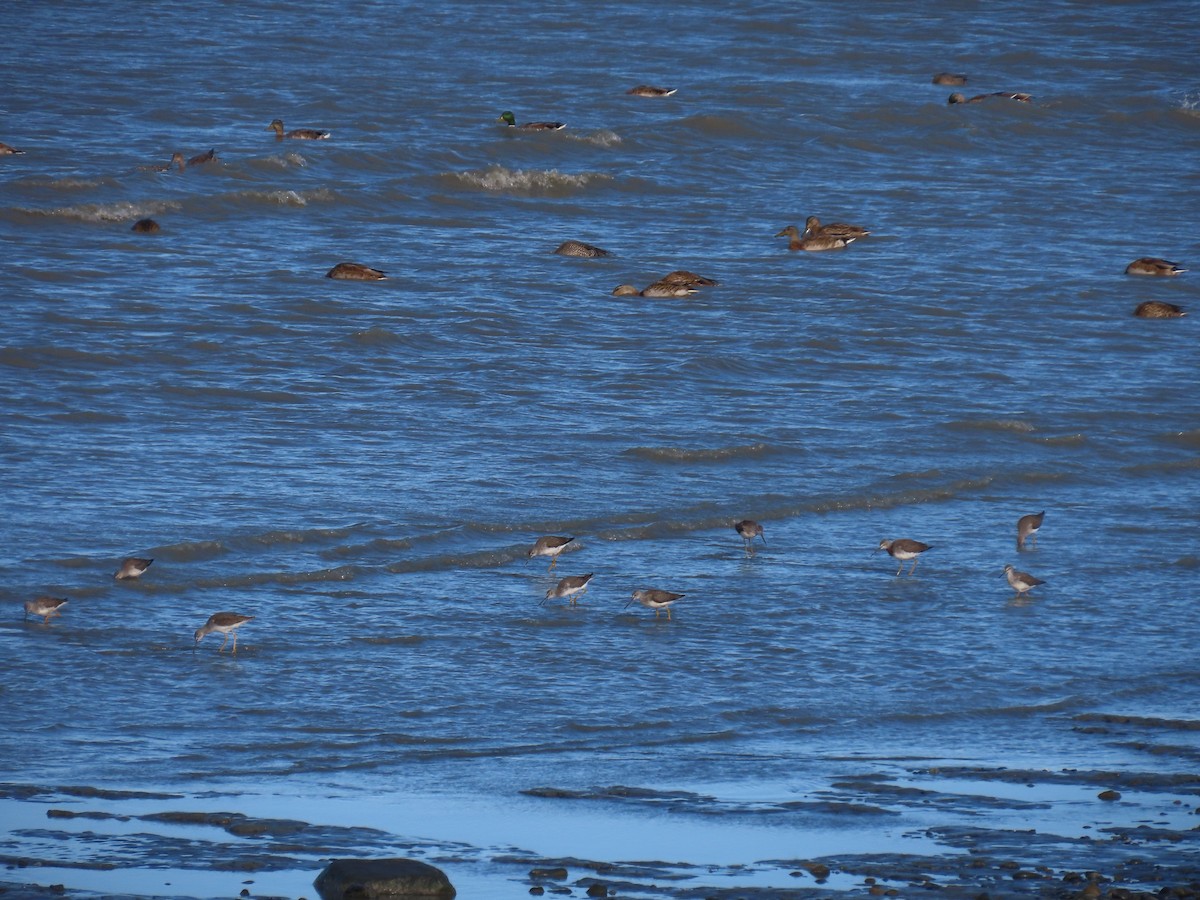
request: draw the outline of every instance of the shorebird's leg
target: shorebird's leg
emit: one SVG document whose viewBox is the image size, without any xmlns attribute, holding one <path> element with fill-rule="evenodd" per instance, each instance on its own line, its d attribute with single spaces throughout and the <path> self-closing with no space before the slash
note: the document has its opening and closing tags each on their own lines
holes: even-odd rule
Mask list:
<svg viewBox="0 0 1200 900">
<path fill-rule="evenodd" d="M 896 574 L 898 576 L 900 575 L 903 568 L 903 562 L 901 559 L 900 564 Z"/>
<path fill-rule="evenodd" d="M 910 570 L 910 576 L 912 575 L 919 560 L 919 557 L 914 557 L 913 564 Z"/>
<path fill-rule="evenodd" d="M 222 644 L 220 648 L 219 647 L 219 652 L 223 652 L 225 646 L 228 641 L 229 633 L 225 631 L 224 635 L 224 639 Z"/>
</svg>

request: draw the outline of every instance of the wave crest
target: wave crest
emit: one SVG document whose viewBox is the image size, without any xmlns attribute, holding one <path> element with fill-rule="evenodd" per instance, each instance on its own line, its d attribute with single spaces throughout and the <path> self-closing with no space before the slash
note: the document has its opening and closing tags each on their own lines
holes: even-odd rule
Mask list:
<svg viewBox="0 0 1200 900">
<path fill-rule="evenodd" d="M 612 176 L 599 173 L 564 173 L 556 169 L 544 170 L 512 170 L 499 165 L 494 165 L 486 169 L 444 174 L 441 178 L 457 188 L 479 190 L 487 192 L 522 194 L 534 196 L 568 196 L 596 184 L 612 182 Z"/>
</svg>

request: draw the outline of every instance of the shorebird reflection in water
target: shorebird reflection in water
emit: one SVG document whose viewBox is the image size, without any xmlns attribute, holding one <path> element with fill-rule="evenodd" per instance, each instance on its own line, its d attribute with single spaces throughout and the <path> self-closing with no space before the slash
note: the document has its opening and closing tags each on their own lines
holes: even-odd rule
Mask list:
<svg viewBox="0 0 1200 900">
<path fill-rule="evenodd" d="M 900 575 L 905 562 L 911 559 L 913 564 L 909 572 L 910 576 L 915 569 L 920 554 L 928 550 L 931 546 L 922 542 L 910 539 L 885 540 L 881 541 L 875 552 L 879 550 L 884 550 L 895 559 L 901 561 L 896 576 Z"/>
<path fill-rule="evenodd" d="M 1013 566 L 1010 564 L 1004 567 L 1004 573 L 1010 586 L 1017 592 L 1017 596 L 1019 597 L 1027 593 L 1037 586 L 1046 582 L 1027 573 L 1015 570 Z"/>
<path fill-rule="evenodd" d="M 224 640 L 218 651 L 222 653 L 232 632 L 234 640 L 232 652 L 236 654 L 237 646 L 237 628 L 254 619 L 254 616 L 249 616 L 228 612 L 219 612 L 212 615 L 203 626 L 195 631 L 194 638 L 197 646 L 206 635 L 215 631 L 224 634 Z"/>
<path fill-rule="evenodd" d="M 25 619 L 31 615 L 43 617 L 44 624 L 48 624 L 51 617 L 61 616 L 61 607 L 68 602 L 68 598 L 55 598 L 45 596 L 24 602 Z"/>
<path fill-rule="evenodd" d="M 656 619 L 658 618 L 661 610 L 666 608 L 668 620 L 671 620 L 671 604 L 685 596 L 685 594 L 656 589 L 636 590 L 632 593 L 631 598 L 625 605 L 626 609 L 635 602 L 654 610 Z"/>
<path fill-rule="evenodd" d="M 1017 524 L 1017 551 L 1023 550 L 1027 541 L 1031 541 L 1032 546 L 1036 547 L 1037 541 L 1037 534 L 1042 524 L 1046 512 L 1042 511 L 1036 514 L 1029 514 L 1021 517 Z"/>
<path fill-rule="evenodd" d="M 579 598 L 586 592 L 589 583 L 593 576 L 593 572 L 579 576 L 568 576 L 561 579 L 557 585 L 547 591 L 544 599 L 538 603 L 543 606 L 548 600 L 565 598 L 569 600 L 570 606 L 576 606 Z"/>
<path fill-rule="evenodd" d="M 755 521 L 746 519 L 738 522 L 734 526 L 735 531 L 742 537 L 745 543 L 745 551 L 748 556 L 754 555 L 753 541 L 754 537 L 759 536 L 765 545 L 765 538 L 763 526 Z"/>
<path fill-rule="evenodd" d="M 549 571 L 553 570 L 556 564 L 558 555 L 571 543 L 576 539 L 574 537 L 556 536 L 544 536 L 538 538 L 526 556 L 529 560 L 537 556 L 551 556 Z"/>
</svg>

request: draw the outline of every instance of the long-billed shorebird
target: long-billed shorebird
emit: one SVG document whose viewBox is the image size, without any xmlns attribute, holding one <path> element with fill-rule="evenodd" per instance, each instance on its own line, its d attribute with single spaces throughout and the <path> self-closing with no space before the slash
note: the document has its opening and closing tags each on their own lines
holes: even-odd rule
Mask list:
<svg viewBox="0 0 1200 900">
<path fill-rule="evenodd" d="M 1037 586 L 1046 583 L 1044 580 L 1035 577 L 1027 573 L 1015 570 L 1013 566 L 1011 564 L 1004 566 L 1004 573 L 1010 586 L 1017 592 L 1017 596 L 1019 597 L 1027 593 Z"/>
<path fill-rule="evenodd" d="M 24 602 L 25 617 L 27 620 L 29 615 L 42 616 L 45 624 L 49 623 L 50 618 L 61 615 L 61 607 L 68 602 L 68 598 L 56 598 L 44 596 Z"/>
<path fill-rule="evenodd" d="M 733 526 L 736 532 L 743 538 L 746 554 L 752 556 L 754 552 L 752 541 L 756 536 L 760 537 L 765 545 L 765 538 L 763 526 L 756 521 L 747 519 L 738 522 Z"/>
<path fill-rule="evenodd" d="M 659 614 L 662 609 L 666 609 L 669 621 L 671 617 L 671 604 L 685 596 L 685 594 L 656 589 L 636 590 L 632 592 L 631 599 L 624 605 L 626 609 L 635 602 L 654 610 L 656 619 L 659 618 Z"/>
<path fill-rule="evenodd" d="M 884 550 L 892 557 L 901 562 L 896 574 L 900 575 L 905 562 L 911 559 L 913 563 L 909 573 L 910 576 L 915 569 L 920 554 L 930 549 L 930 545 L 916 540 L 902 538 L 895 540 L 882 540 L 876 550 Z"/>
<path fill-rule="evenodd" d="M 1036 514 L 1023 515 L 1017 522 L 1017 551 L 1023 550 L 1027 541 L 1031 541 L 1032 546 L 1036 547 L 1037 541 L 1037 534 L 1042 524 L 1045 513 L 1044 510 Z"/>
<path fill-rule="evenodd" d="M 232 652 L 236 654 L 237 644 L 237 628 L 254 619 L 256 617 L 227 612 L 219 612 L 212 615 L 203 626 L 195 631 L 194 635 L 196 646 L 208 633 L 219 632 L 224 635 L 224 640 L 218 652 L 222 652 L 232 632 L 234 640 Z"/>
<path fill-rule="evenodd" d="M 576 538 L 561 536 L 544 536 L 538 538 L 532 548 L 528 551 L 527 558 L 531 559 L 537 556 L 547 556 L 552 557 L 549 570 L 553 570 L 556 564 L 558 555 Z"/>
<path fill-rule="evenodd" d="M 544 599 L 538 605 L 544 605 L 548 600 L 567 598 L 571 606 L 577 605 L 577 601 L 586 591 L 589 583 L 593 577 L 593 572 L 584 575 L 568 576 L 561 579 L 557 585 L 547 591 Z"/>
<path fill-rule="evenodd" d="M 118 571 L 114 574 L 114 578 L 118 580 L 129 580 L 139 578 L 148 568 L 152 564 L 153 559 L 131 557 L 123 560 Z"/>
</svg>

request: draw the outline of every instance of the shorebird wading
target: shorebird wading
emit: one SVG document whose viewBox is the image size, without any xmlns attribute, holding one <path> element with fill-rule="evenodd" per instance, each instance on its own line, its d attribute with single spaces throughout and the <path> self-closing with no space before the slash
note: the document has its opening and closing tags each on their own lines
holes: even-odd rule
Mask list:
<svg viewBox="0 0 1200 900">
<path fill-rule="evenodd" d="M 1034 514 L 1029 514 L 1021 517 L 1017 524 L 1017 547 L 1018 551 L 1025 549 L 1026 540 L 1031 540 L 1032 546 L 1036 547 L 1037 541 L 1037 533 L 1043 522 L 1045 511 Z"/>
<path fill-rule="evenodd" d="M 930 545 L 911 539 L 899 539 L 895 540 L 882 540 L 876 550 L 884 550 L 895 559 L 901 562 L 896 574 L 900 575 L 905 562 L 911 559 L 913 563 L 909 573 L 910 576 L 915 569 L 920 554 L 930 549 Z"/>
<path fill-rule="evenodd" d="M 569 600 L 571 606 L 577 605 L 577 601 L 586 591 L 589 583 L 593 576 L 593 572 L 584 575 L 563 577 L 556 586 L 548 590 L 544 598 L 538 605 L 544 605 L 548 600 L 565 598 Z"/>
<path fill-rule="evenodd" d="M 753 542 L 754 537 L 759 536 L 765 545 L 765 538 L 763 526 L 756 521 L 747 519 L 738 522 L 733 526 L 735 530 L 743 539 L 745 543 L 745 550 L 747 555 L 754 555 Z"/>
<path fill-rule="evenodd" d="M 55 598 L 45 596 L 24 602 L 25 619 L 30 615 L 43 616 L 44 624 L 48 624 L 51 617 L 61 616 L 61 607 L 68 602 L 68 598 Z"/>
<path fill-rule="evenodd" d="M 655 617 L 659 619 L 659 614 L 662 609 L 666 609 L 669 621 L 671 617 L 671 604 L 685 596 L 684 594 L 656 589 L 636 590 L 632 593 L 631 598 L 625 605 L 626 609 L 635 602 L 655 610 Z"/>
<path fill-rule="evenodd" d="M 222 652 L 232 632 L 234 640 L 232 652 L 236 654 L 237 644 L 237 628 L 254 619 L 254 616 L 249 616 L 228 612 L 219 612 L 212 615 L 202 627 L 196 630 L 194 635 L 196 646 L 208 633 L 219 632 L 224 635 L 224 640 L 218 652 Z"/>
<path fill-rule="evenodd" d="M 553 570 L 556 564 L 558 555 L 571 543 L 576 539 L 574 537 L 556 536 L 544 536 L 538 538 L 532 548 L 528 551 L 527 558 L 531 559 L 537 556 L 547 556 L 552 557 L 549 570 Z"/>
</svg>

